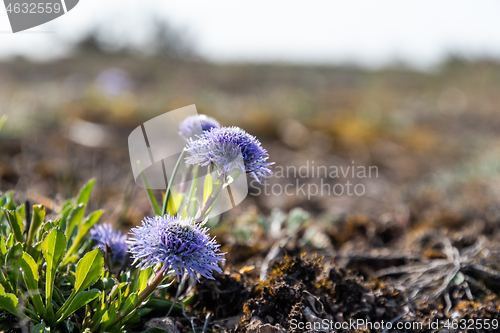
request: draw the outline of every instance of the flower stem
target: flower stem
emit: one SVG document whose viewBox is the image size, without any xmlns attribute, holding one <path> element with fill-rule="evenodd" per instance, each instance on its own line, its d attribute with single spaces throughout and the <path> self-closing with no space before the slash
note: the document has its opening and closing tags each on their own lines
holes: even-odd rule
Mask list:
<svg viewBox="0 0 500 333">
<path fill-rule="evenodd" d="M 150 187 L 147 178 L 144 173 L 142 167 L 139 160 L 137 163 L 142 180 L 152 207 L 155 214 L 159 214 L 160 212 L 158 205 L 158 204 Z"/>
<path fill-rule="evenodd" d="M 183 174 L 181 182 L 179 188 L 179 192 L 180 194 L 184 194 L 185 186 L 186 181 L 190 178 L 192 169 L 193 169 L 193 165 L 189 164 L 187 166 L 186 164 L 186 169 L 184 173 Z"/>
<path fill-rule="evenodd" d="M 166 214 L 168 203 L 168 199 L 169 201 L 171 191 L 171 187 L 174 181 L 180 165 L 185 153 L 185 150 L 183 149 L 175 165 L 173 170 L 172 175 L 168 184 L 166 191 L 162 209 L 161 214 L 162 212 L 161 216 L 163 216 Z"/>
<path fill-rule="evenodd" d="M 189 216 L 193 216 L 196 212 L 197 211 L 193 212 L 189 209 L 193 206 L 196 211 L 196 209 L 195 205 L 193 205 L 193 200 L 195 204 L 196 202 L 196 192 L 197 188 L 198 180 L 199 165 L 195 165 L 193 168 L 193 174 L 191 186 L 188 196 L 188 200 L 186 204 L 186 212 Z"/>
<path fill-rule="evenodd" d="M 154 281 L 144 289 L 138 297 L 137 302 L 134 308 L 127 313 L 121 313 L 116 317 L 115 324 L 120 322 L 136 309 L 151 295 L 162 282 L 165 278 L 166 276 L 166 272 L 164 272 L 160 271 L 157 275 Z"/>
<path fill-rule="evenodd" d="M 225 174 L 220 174 L 222 175 L 219 175 L 215 183 L 219 183 L 213 190 L 213 191 L 202 206 L 200 210 L 200 220 L 204 220 L 206 216 L 209 212 L 212 207 L 217 201 L 217 200 L 220 196 L 225 178 Z"/>
</svg>

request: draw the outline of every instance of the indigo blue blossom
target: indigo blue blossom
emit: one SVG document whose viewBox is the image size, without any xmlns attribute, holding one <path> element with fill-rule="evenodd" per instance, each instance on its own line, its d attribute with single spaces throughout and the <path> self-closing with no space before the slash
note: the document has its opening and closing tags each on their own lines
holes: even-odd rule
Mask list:
<svg viewBox="0 0 500 333">
<path fill-rule="evenodd" d="M 103 252 L 107 251 L 106 247 L 107 245 L 111 253 L 111 260 L 115 263 L 122 263 L 127 256 L 128 246 L 126 242 L 127 236 L 123 234 L 119 231 L 114 230 L 110 224 L 101 224 L 103 225 L 94 226 L 90 231 L 90 235 L 93 240 L 97 241 L 97 245 L 93 248 L 100 248 Z"/>
<path fill-rule="evenodd" d="M 250 174 L 260 183 L 260 178 L 266 178 L 273 175 L 272 171 L 268 167 L 275 163 L 267 163 L 269 156 L 266 150 L 262 146 L 259 140 L 238 127 L 222 127 L 218 128 L 213 128 L 206 132 L 196 140 L 192 138 L 188 140 L 187 145 L 185 149 L 189 156 L 185 159 L 187 164 L 199 164 L 205 167 L 213 162 L 219 171 L 225 174 L 229 173 L 236 169 Z"/>
<path fill-rule="evenodd" d="M 161 272 L 165 274 L 168 270 L 173 269 L 179 280 L 185 272 L 196 277 L 198 273 L 209 279 L 213 279 L 213 271 L 221 273 L 221 269 L 218 265 L 219 261 L 224 261 L 223 254 L 219 252 L 220 245 L 216 243 L 215 237 L 211 239 L 208 233 L 208 228 L 202 226 L 198 223 L 194 223 L 192 218 L 182 219 L 168 214 L 163 217 L 157 216 L 153 218 L 145 217 L 142 222 L 142 226 L 131 229 L 129 242 L 131 255 L 134 260 L 133 264 L 142 269 L 162 264 Z"/>
<path fill-rule="evenodd" d="M 180 123 L 179 128 L 179 134 L 187 138 L 192 137 L 197 134 L 201 134 L 199 130 L 200 125 L 203 132 L 215 127 L 216 128 L 220 127 L 220 123 L 215 119 L 205 115 L 201 114 L 197 115 L 190 116 L 186 118 Z"/>
</svg>

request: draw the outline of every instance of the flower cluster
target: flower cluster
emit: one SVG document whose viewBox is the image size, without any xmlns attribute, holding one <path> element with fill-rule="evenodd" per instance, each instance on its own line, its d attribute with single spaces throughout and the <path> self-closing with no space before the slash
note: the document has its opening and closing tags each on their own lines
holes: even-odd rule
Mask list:
<svg viewBox="0 0 500 333">
<path fill-rule="evenodd" d="M 130 247 L 130 252 L 136 266 L 142 269 L 162 264 L 161 272 L 166 273 L 170 268 L 174 270 L 178 278 L 182 277 L 184 271 L 197 278 L 197 274 L 213 280 L 212 271 L 222 273 L 221 269 L 218 265 L 219 261 L 224 261 L 224 253 L 220 253 L 219 244 L 207 234 L 208 228 L 203 227 L 199 224 L 193 222 L 192 218 L 181 219 L 168 214 L 163 217 L 157 216 L 153 218 L 146 217 L 142 222 L 142 226 L 134 228 L 129 232 L 133 235 L 129 241 Z"/>
<path fill-rule="evenodd" d="M 257 139 L 240 128 L 236 127 L 221 127 L 210 129 L 197 139 L 190 138 L 185 149 L 188 154 L 186 159 L 186 163 L 191 164 L 199 164 L 203 166 L 214 164 L 220 172 L 227 174 L 237 169 L 250 174 L 260 183 L 261 178 L 272 176 L 272 172 L 268 167 L 275 163 L 267 162 L 269 155 Z"/>
<path fill-rule="evenodd" d="M 186 118 L 180 123 L 179 128 L 179 135 L 184 136 L 182 137 L 189 138 L 194 136 L 197 134 L 202 134 L 198 132 L 201 125 L 202 132 L 207 131 L 211 129 L 220 127 L 220 123 L 215 119 L 205 115 L 202 114 L 190 116 Z"/>
<path fill-rule="evenodd" d="M 97 241 L 97 245 L 93 248 L 99 248 L 104 252 L 108 251 L 106 247 L 111 251 L 111 260 L 115 263 L 123 263 L 127 255 L 128 247 L 126 242 L 127 236 L 118 231 L 113 230 L 112 226 L 106 223 L 101 225 L 93 227 L 90 231 L 90 235 L 93 240 Z"/>
<path fill-rule="evenodd" d="M 197 278 L 198 274 L 209 279 L 213 279 L 213 272 L 223 272 L 217 263 L 224 261 L 224 253 L 220 253 L 219 244 L 208 233 L 209 229 L 194 221 L 193 215 L 202 219 L 215 203 L 220 192 L 215 191 L 208 196 L 200 207 L 195 207 L 196 213 L 190 211 L 190 203 L 197 201 L 195 195 L 196 191 L 190 191 L 189 197 L 182 197 L 184 204 L 177 212 L 183 212 L 181 216 L 193 216 L 181 219 L 179 215 L 168 215 L 144 218 L 141 226 L 131 229 L 128 243 L 130 247 L 129 253 L 134 260 L 133 265 L 142 269 L 153 267 L 158 269 L 157 274 L 160 278 L 172 271 L 176 274 L 178 279 L 186 273 Z M 187 117 L 179 126 L 179 134 L 187 138 L 187 144 L 185 150 L 187 156 L 185 160 L 187 164 L 198 164 L 202 166 L 215 165 L 220 176 L 238 176 L 239 172 L 251 174 L 259 183 L 262 179 L 272 175 L 272 171 L 268 168 L 274 163 L 267 162 L 269 155 L 256 138 L 238 127 L 223 127 L 214 119 L 203 115 Z M 195 130 L 201 125 L 204 134 L 198 135 Z M 183 177 L 187 176 L 193 169 L 188 169 Z M 164 207 L 168 207 L 165 200 Z M 187 195 L 181 190 L 182 195 Z"/>
</svg>

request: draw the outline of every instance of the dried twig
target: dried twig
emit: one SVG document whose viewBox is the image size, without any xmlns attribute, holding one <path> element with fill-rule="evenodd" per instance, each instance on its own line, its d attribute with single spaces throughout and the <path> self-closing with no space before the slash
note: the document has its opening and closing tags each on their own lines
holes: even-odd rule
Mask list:
<svg viewBox="0 0 500 333">
<path fill-rule="evenodd" d="M 421 300 L 425 301 L 436 299 L 442 295 L 446 304 L 445 313 L 449 312 L 452 307 L 452 301 L 448 290 L 450 286 L 457 285 L 462 287 L 468 299 L 474 299 L 470 285 L 486 294 L 493 293 L 483 283 L 470 276 L 472 272 L 490 279 L 500 280 L 500 272 L 496 268 L 500 263 L 500 250 L 493 248 L 482 238 L 473 245 L 464 249 L 460 252 L 447 237 L 440 235 L 431 242 L 431 246 L 440 246 L 445 259 L 430 259 L 406 265 L 379 270 L 375 276 L 380 277 L 394 275 L 401 275 L 395 282 L 398 288 L 408 293 L 410 301 Z"/>
</svg>

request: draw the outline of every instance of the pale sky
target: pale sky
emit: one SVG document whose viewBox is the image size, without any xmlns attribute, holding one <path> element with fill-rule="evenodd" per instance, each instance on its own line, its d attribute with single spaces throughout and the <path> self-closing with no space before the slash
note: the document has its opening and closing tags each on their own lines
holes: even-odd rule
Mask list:
<svg viewBox="0 0 500 333">
<path fill-rule="evenodd" d="M 81 0 L 74 9 L 58 19 L 23 33 L 11 34 L 5 8 L 0 3 L 0 57 L 4 58 L 16 54 L 21 54 L 40 59 L 63 55 L 66 51 L 64 40 L 77 40 L 79 35 L 97 24 L 112 26 L 117 35 L 134 40 L 139 44 L 147 39 L 147 31 L 141 28 L 151 17 L 153 13 L 169 20 L 173 26 L 181 29 L 194 43 L 195 49 L 203 56 L 213 61 L 249 61 L 256 62 L 279 61 L 309 63 L 336 63 L 348 62 L 371 66 L 379 66 L 395 60 L 401 60 L 422 68 L 437 63 L 451 52 L 460 53 L 467 56 L 492 56 L 500 59 L 500 1 L 492 0 L 473 1 L 451 0 L 356 0 L 352 1 L 314 0 L 300 1 L 292 0 Z"/>
</svg>

